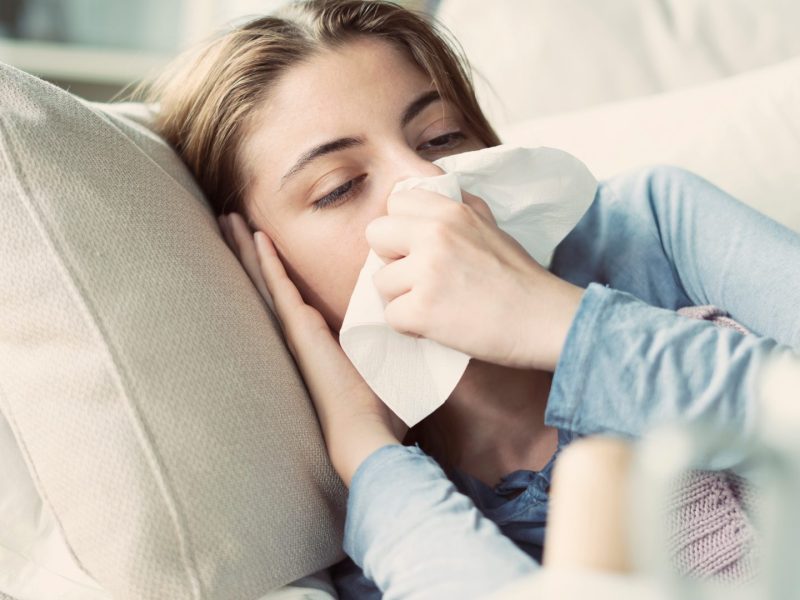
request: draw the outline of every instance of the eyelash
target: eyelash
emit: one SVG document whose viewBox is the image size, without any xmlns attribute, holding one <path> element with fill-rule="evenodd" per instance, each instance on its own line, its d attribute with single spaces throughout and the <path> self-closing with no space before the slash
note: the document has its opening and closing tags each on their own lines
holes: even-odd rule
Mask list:
<svg viewBox="0 0 800 600">
<path fill-rule="evenodd" d="M 366 177 L 366 173 L 348 181 L 325 196 L 316 201 L 312 204 L 313 210 L 317 210 L 321 208 L 325 208 L 339 203 L 351 196 L 359 187 Z"/>
<path fill-rule="evenodd" d="M 432 139 L 427 142 L 423 146 L 430 143 L 445 139 L 452 143 L 449 147 L 445 144 L 436 144 L 434 149 L 437 150 L 444 149 L 448 149 L 454 145 L 454 142 L 457 143 L 467 138 L 464 133 L 460 131 L 454 131 L 442 135 Z"/>
<path fill-rule="evenodd" d="M 312 209 L 316 210 L 336 205 L 344 201 L 357 191 L 367 176 L 368 175 L 364 174 L 348 181 L 320 199 L 312 203 Z M 436 144 L 434 150 L 448 149 L 456 144 L 452 142 L 459 142 L 467 138 L 461 131 L 453 131 L 434 138 L 427 142 L 422 146 L 442 140 L 446 140 L 452 144 L 449 147 L 446 143 Z"/>
</svg>

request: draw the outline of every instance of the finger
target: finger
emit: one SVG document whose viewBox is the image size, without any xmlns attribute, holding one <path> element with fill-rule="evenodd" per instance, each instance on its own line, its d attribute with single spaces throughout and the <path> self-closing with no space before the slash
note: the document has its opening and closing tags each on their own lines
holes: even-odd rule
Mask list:
<svg viewBox="0 0 800 600">
<path fill-rule="evenodd" d="M 228 223 L 233 241 L 237 249 L 237 253 L 240 261 L 261 295 L 269 302 L 268 296 L 269 292 L 261 273 L 255 244 L 249 229 L 243 218 L 237 213 L 233 212 L 228 215 Z"/>
<path fill-rule="evenodd" d="M 497 224 L 496 221 L 489 205 L 481 198 L 463 190 L 462 191 L 462 199 L 464 204 L 469 206 L 490 222 Z"/>
<path fill-rule="evenodd" d="M 373 274 L 373 283 L 383 299 L 388 302 L 390 302 L 399 296 L 408 292 L 412 289 L 415 272 L 411 256 L 388 263 Z"/>
<path fill-rule="evenodd" d="M 414 292 L 411 291 L 397 297 L 385 307 L 384 314 L 386 321 L 392 328 L 400 333 L 414 337 L 420 337 L 424 334 L 422 330 L 422 322 L 421 317 Z"/>
<path fill-rule="evenodd" d="M 365 230 L 365 236 L 371 248 L 381 257 L 388 260 L 395 260 L 409 255 L 412 247 L 412 239 L 417 236 L 421 227 L 428 219 L 412 216 L 387 215 L 375 219 L 368 224 Z"/>
<path fill-rule="evenodd" d="M 447 216 L 452 209 L 454 204 L 460 204 L 455 200 L 442 194 L 421 188 L 409 189 L 390 194 L 387 200 L 387 215 L 402 215 L 439 218 L 443 216 Z"/>
<path fill-rule="evenodd" d="M 287 274 L 285 269 L 270 238 L 262 231 L 256 231 L 254 237 L 261 272 L 274 302 L 275 309 L 280 319 L 286 323 L 291 322 L 293 315 L 297 310 L 305 305 L 303 298 Z"/>
</svg>

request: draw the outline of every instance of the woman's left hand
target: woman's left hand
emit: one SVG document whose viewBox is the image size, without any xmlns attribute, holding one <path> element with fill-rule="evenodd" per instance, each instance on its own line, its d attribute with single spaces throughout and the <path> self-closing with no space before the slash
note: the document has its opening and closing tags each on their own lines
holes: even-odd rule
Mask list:
<svg viewBox="0 0 800 600">
<path fill-rule="evenodd" d="M 489 207 L 481 198 L 462 191 L 463 204 L 437 193 L 420 188 L 390 194 L 386 215 L 373 220 L 366 228 L 366 238 L 372 248 L 387 264 L 373 276 L 376 287 L 386 301 L 385 318 L 391 327 L 403 333 L 425 337 L 484 361 L 517 368 L 532 368 L 554 371 L 566 337 L 584 290 L 552 274 L 533 259 L 517 241 L 498 227 Z"/>
<path fill-rule="evenodd" d="M 373 452 L 384 445 L 400 443 L 409 428 L 372 391 L 345 354 L 322 315 L 313 306 L 306 304 L 294 283 L 287 274 L 283 263 L 270 239 L 264 232 L 258 231 L 252 234 L 243 217 L 233 212 L 219 218 L 220 227 L 227 244 L 236 255 L 261 295 L 270 303 L 283 332 L 286 343 L 302 375 L 319 420 L 329 456 L 334 467 L 348 487 L 359 465 Z"/>
</svg>

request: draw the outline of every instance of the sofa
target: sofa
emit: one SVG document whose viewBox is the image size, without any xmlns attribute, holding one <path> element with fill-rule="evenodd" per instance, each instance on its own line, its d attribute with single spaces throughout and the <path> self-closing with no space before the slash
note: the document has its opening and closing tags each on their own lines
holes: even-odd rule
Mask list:
<svg viewBox="0 0 800 600">
<path fill-rule="evenodd" d="M 15 599 L 335 599 L 327 568 L 344 557 L 341 547 L 346 490 L 329 464 L 310 399 L 275 318 L 224 241 L 210 207 L 178 156 L 149 127 L 150 112 L 144 104 L 88 102 L 9 66 L 0 64 L 0 253 L 0 566 L 0 596 Z M 800 7 L 789 1 L 633 0 L 509 0 L 489 5 L 478 0 L 441 0 L 434 13 L 461 44 L 474 66 L 479 98 L 505 143 L 559 147 L 582 159 L 599 179 L 645 164 L 670 163 L 693 170 L 768 215 L 800 233 L 800 42 L 796 36 Z M 662 593 L 649 579 L 583 568 L 580 578 L 548 568 L 534 581 L 501 593 L 508 597 L 549 589 L 555 598 L 607 589 L 615 597 Z"/>
</svg>

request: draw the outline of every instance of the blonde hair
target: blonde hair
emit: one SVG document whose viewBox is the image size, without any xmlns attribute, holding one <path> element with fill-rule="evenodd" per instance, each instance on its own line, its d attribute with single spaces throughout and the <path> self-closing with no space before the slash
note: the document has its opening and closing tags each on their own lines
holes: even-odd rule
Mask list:
<svg viewBox="0 0 800 600">
<path fill-rule="evenodd" d="M 500 144 L 500 140 L 482 112 L 476 99 L 468 65 L 462 51 L 444 28 L 438 29 L 428 17 L 384 0 L 305 0 L 290 4 L 272 15 L 257 18 L 223 33 L 180 56 L 153 81 L 143 83 L 132 93 L 135 99 L 158 104 L 155 129 L 176 151 L 196 178 L 216 214 L 235 211 L 248 218 L 244 200 L 246 181 L 242 157 L 242 142 L 257 111 L 284 72 L 319 51 L 333 49 L 359 36 L 375 36 L 398 46 L 430 78 L 442 98 L 452 103 L 463 115 L 466 128 L 488 147 Z M 410 431 L 405 441 L 418 442 L 423 449 L 447 463 L 451 454 L 444 432 L 427 431 L 422 423 Z"/>
<path fill-rule="evenodd" d="M 246 183 L 241 152 L 242 141 L 254 116 L 283 72 L 321 50 L 333 49 L 357 36 L 376 36 L 399 46 L 422 71 L 429 75 L 442 98 L 451 102 L 463 113 L 466 127 L 488 147 L 501 142 L 478 106 L 464 54 L 424 16 L 394 3 L 380 0 L 306 0 L 292 3 L 272 15 L 258 18 L 225 32 L 180 56 L 152 81 L 143 83 L 134 93 L 137 99 L 159 104 L 155 126 L 160 135 L 172 145 L 198 181 L 216 214 L 234 211 L 245 214 L 243 197 Z"/>
</svg>

